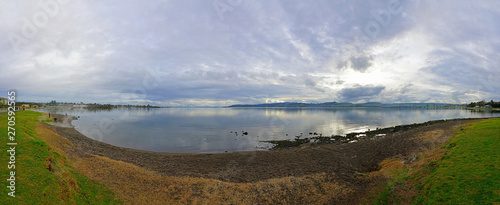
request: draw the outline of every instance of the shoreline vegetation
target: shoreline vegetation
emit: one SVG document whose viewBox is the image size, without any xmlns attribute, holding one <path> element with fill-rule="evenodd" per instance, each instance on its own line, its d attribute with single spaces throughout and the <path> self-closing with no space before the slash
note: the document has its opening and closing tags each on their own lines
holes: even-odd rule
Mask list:
<svg viewBox="0 0 500 205">
<path fill-rule="evenodd" d="M 50 102 L 45 103 L 37 102 L 16 102 L 16 110 L 34 109 L 45 108 L 55 108 L 53 109 L 62 108 L 67 108 L 71 109 L 78 108 L 90 110 L 109 110 L 119 108 L 141 108 L 145 109 L 162 108 L 169 108 L 167 107 L 157 106 L 148 104 L 146 105 L 141 105 L 119 104 L 107 104 L 91 103 L 87 103 L 79 102 L 81 103 L 67 102 L 58 102 L 53 100 Z M 0 105 L 0 113 L 2 109 L 7 109 L 7 105 Z"/>
<path fill-rule="evenodd" d="M 289 102 L 283 102 L 279 103 L 275 103 L 255 104 L 240 104 L 228 106 L 230 108 L 461 108 L 466 106 L 463 104 L 459 104 L 437 103 L 388 103 L 390 104 L 384 103 L 375 102 L 359 103 L 335 102 L 315 103 L 311 103 Z"/>
<path fill-rule="evenodd" d="M 332 144 L 353 143 L 357 142 L 361 140 L 374 140 L 378 138 L 382 138 L 391 133 L 407 131 L 415 128 L 437 124 L 452 121 L 474 120 L 483 119 L 489 119 L 487 118 L 456 118 L 458 119 L 438 120 L 429 121 L 422 123 L 418 123 L 382 128 L 378 128 L 375 130 L 369 130 L 365 132 L 357 132 L 349 133 L 345 135 L 338 135 L 324 136 L 320 133 L 308 133 L 310 137 L 295 136 L 295 140 L 279 140 L 261 141 L 266 142 L 273 144 L 273 147 L 270 149 L 283 149 L 300 146 L 304 144 Z"/>
<path fill-rule="evenodd" d="M 490 110 L 495 112 L 500 110 L 500 101 L 496 102 L 492 100 L 489 102 L 483 101 L 473 102 L 466 104 L 434 103 L 386 103 L 372 102 L 360 103 L 338 102 L 310 103 L 296 102 L 283 102 L 275 103 L 253 104 L 238 104 L 222 107 L 208 107 L 204 106 L 184 107 L 179 108 L 337 108 L 341 109 L 356 108 L 393 108 L 428 109 L 464 109 L 481 111 L 486 110 Z M 161 108 L 170 108 L 172 107 L 159 106 L 147 104 L 148 105 L 112 104 L 86 103 L 80 102 L 81 103 L 67 102 L 58 102 L 54 100 L 46 103 L 38 102 L 18 102 L 16 108 L 19 110 L 45 108 L 51 108 L 55 109 L 60 108 L 67 108 L 71 109 L 80 108 L 93 111 L 104 110 L 110 110 L 118 108 L 142 108 L 146 109 Z M 0 114 L 6 107 L 6 105 L 0 105 Z"/>
<path fill-rule="evenodd" d="M 31 111 L 16 112 L 19 149 L 18 158 L 18 190 L 16 198 L 7 198 L 7 194 L 0 196 L 0 204 L 16 204 L 21 200 L 25 203 L 36 202 L 85 204 L 89 203 L 106 204 L 283 204 L 372 204 L 436 203 L 450 202 L 463 203 L 491 203 L 500 201 L 499 144 L 500 118 L 444 120 L 379 129 L 364 133 L 351 133 L 349 137 L 359 141 L 355 143 L 336 142 L 335 137 L 324 137 L 311 134 L 309 143 L 302 141 L 297 145 L 262 151 L 213 154 L 175 154 L 150 152 L 117 147 L 87 138 L 72 128 L 59 124 L 66 115 L 57 116 L 58 123 L 46 124 L 51 121 L 47 114 Z M 1 128 L 7 124 L 5 114 L 0 114 L 0 135 L 6 136 L 6 129 Z M 0 162 L 6 164 L 8 154 L 4 153 Z M 2 166 L 2 177 L 6 178 L 7 169 Z M 471 186 L 461 186 L 462 182 Z M 472 167 L 484 167 L 479 170 Z M 465 174 L 459 173 L 467 169 Z"/>
</svg>

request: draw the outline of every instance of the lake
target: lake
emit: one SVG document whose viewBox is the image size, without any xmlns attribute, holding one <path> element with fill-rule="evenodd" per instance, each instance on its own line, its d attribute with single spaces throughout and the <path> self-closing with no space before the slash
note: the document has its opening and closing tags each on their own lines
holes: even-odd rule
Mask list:
<svg viewBox="0 0 500 205">
<path fill-rule="evenodd" d="M 91 138 L 117 146 L 150 151 L 180 153 L 213 153 L 260 150 L 267 150 L 271 144 L 260 141 L 270 140 L 293 139 L 297 136 L 307 137 L 314 132 L 329 136 L 346 134 L 352 132 L 360 132 L 372 129 L 444 119 L 467 118 L 500 117 L 500 113 L 487 111 L 480 112 L 462 109 L 429 109 L 387 108 L 273 108 L 158 108 L 152 109 L 125 108 L 121 109 L 90 111 L 83 109 L 45 110 L 80 117 L 72 122 L 76 130 Z"/>
</svg>

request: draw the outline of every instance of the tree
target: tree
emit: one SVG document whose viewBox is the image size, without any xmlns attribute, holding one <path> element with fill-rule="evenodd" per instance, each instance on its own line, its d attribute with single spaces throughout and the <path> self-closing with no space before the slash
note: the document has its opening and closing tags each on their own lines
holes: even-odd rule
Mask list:
<svg viewBox="0 0 500 205">
<path fill-rule="evenodd" d="M 47 105 L 52 106 L 56 106 L 59 104 L 54 100 L 53 100 L 48 103 L 47 104 Z"/>
</svg>

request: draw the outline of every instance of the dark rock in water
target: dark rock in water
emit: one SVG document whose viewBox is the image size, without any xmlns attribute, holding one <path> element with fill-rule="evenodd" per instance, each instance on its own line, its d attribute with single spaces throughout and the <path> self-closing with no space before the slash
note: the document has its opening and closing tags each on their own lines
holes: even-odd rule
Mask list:
<svg viewBox="0 0 500 205">
<path fill-rule="evenodd" d="M 248 135 L 248 132 L 244 132 L 241 134 L 245 135 Z"/>
</svg>

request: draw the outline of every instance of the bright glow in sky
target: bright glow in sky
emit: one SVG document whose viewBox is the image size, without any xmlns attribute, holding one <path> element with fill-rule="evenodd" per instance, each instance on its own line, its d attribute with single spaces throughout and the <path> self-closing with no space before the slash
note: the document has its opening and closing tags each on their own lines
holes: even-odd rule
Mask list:
<svg viewBox="0 0 500 205">
<path fill-rule="evenodd" d="M 339 1 L 323 0 L 311 1 L 209 0 L 93 1 L 21 0 L 0 2 L 0 67 L 0 90 L 17 89 L 20 100 L 42 102 L 53 100 L 71 102 L 130 104 L 151 104 L 167 106 L 219 106 L 287 101 L 302 102 L 427 102 L 464 103 L 481 100 L 500 100 L 500 81 L 493 79 L 500 76 L 500 1 L 435 1 L 425 0 Z"/>
</svg>

